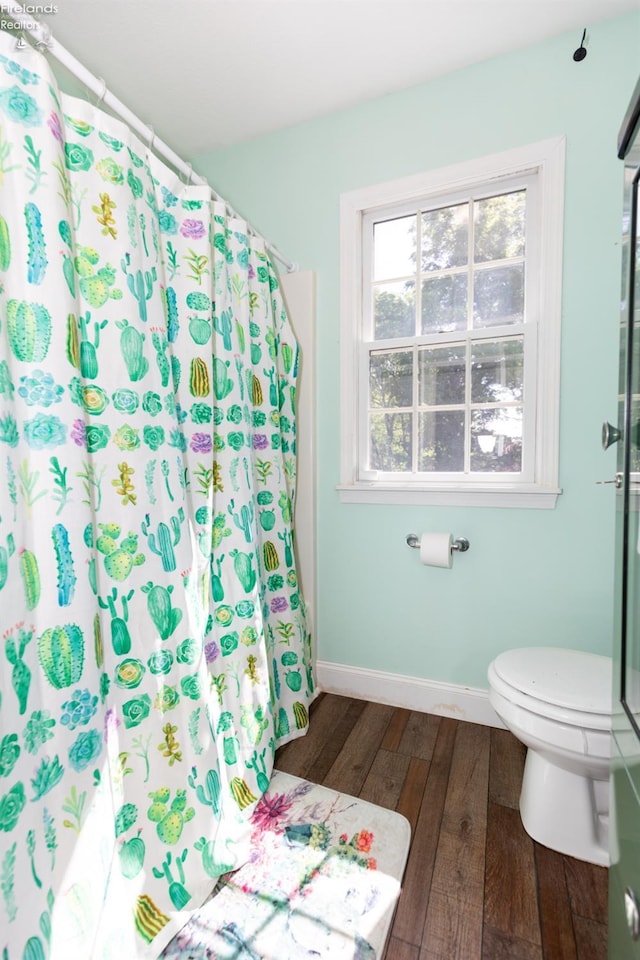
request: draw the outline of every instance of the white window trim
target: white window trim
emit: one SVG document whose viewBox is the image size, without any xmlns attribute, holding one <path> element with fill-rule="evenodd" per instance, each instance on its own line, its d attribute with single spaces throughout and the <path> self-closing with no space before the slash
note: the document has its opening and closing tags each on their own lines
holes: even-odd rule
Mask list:
<svg viewBox="0 0 640 960">
<path fill-rule="evenodd" d="M 482 158 L 345 193 L 340 197 L 340 295 L 341 341 L 340 353 L 341 419 L 341 478 L 337 488 L 342 502 L 540 508 L 553 508 L 561 491 L 558 482 L 560 370 L 565 137 L 556 137 Z M 539 314 L 537 347 L 538 369 L 536 392 L 536 445 L 533 483 L 477 481 L 430 481 L 426 484 L 357 480 L 358 450 L 358 345 L 361 339 L 362 305 L 362 221 L 365 214 L 380 208 L 486 182 L 532 171 L 538 174 L 541 205 L 540 242 L 541 281 L 538 286 Z"/>
</svg>

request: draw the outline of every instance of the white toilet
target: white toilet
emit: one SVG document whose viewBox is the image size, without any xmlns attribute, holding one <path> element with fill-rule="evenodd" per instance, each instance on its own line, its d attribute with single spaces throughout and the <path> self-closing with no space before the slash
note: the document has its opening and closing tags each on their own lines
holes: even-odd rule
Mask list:
<svg viewBox="0 0 640 960">
<path fill-rule="evenodd" d="M 578 859 L 605 866 L 610 865 L 608 849 L 610 741 L 612 702 L 612 663 L 610 658 L 580 651 L 546 647 L 531 647 L 504 651 L 489 666 L 488 674 L 490 703 L 507 728 L 528 748 L 520 800 L 520 813 L 525 830 L 533 839 L 550 848 Z"/>
</svg>

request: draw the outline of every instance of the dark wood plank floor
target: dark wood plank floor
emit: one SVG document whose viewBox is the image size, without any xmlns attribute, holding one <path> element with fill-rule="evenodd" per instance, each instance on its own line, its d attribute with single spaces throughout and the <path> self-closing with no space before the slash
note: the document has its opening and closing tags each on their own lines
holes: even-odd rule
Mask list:
<svg viewBox="0 0 640 960">
<path fill-rule="evenodd" d="M 276 768 L 403 813 L 412 825 L 412 841 L 402 888 L 384 960 L 607 960 L 607 870 L 565 857 L 532 841 L 522 827 L 517 805 L 526 750 L 508 731 L 330 694 L 321 694 L 312 706 L 309 734 L 281 748 L 276 755 Z"/>
</svg>

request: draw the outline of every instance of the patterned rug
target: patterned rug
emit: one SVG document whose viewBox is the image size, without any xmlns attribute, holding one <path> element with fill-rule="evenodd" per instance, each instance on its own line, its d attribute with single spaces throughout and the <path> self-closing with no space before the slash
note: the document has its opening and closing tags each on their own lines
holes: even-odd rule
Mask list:
<svg viewBox="0 0 640 960">
<path fill-rule="evenodd" d="M 269 787 L 253 814 L 252 856 L 242 868 L 221 878 L 211 896 L 161 954 L 161 960 L 317 960 L 381 960 L 400 887 L 410 841 L 410 823 L 400 814 L 275 770 Z"/>
</svg>

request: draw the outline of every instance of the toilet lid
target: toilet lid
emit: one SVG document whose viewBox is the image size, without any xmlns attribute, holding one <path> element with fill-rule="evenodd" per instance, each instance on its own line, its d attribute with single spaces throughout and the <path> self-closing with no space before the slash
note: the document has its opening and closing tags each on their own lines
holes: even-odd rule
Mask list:
<svg viewBox="0 0 640 960">
<path fill-rule="evenodd" d="M 557 648 L 543 647 L 512 649 L 501 654 L 494 661 L 495 671 L 502 680 L 517 690 L 540 701 L 573 710 L 610 717 L 612 706 L 612 667 L 610 658 L 580 651 Z"/>
</svg>

